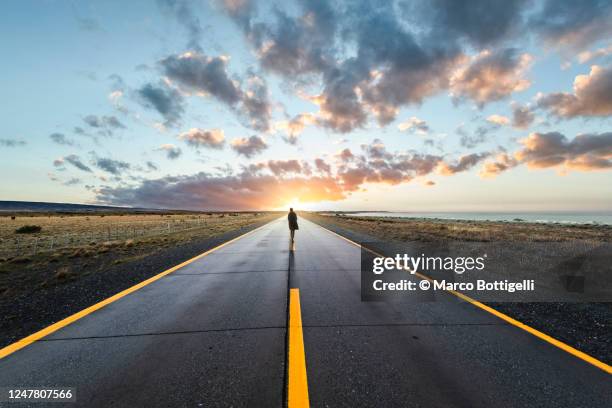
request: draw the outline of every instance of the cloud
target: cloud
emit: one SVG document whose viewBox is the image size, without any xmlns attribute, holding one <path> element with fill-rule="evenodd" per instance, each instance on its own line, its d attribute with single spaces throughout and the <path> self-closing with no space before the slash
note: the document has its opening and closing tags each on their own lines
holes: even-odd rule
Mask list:
<svg viewBox="0 0 612 408">
<path fill-rule="evenodd" d="M 157 85 L 148 83 L 141 87 L 137 92 L 140 101 L 144 106 L 155 110 L 164 117 L 166 126 L 174 126 L 178 124 L 184 112 L 184 103 L 182 95 L 178 91 L 161 80 Z"/>
<path fill-rule="evenodd" d="M 407 120 L 403 122 L 398 124 L 398 129 L 401 131 L 405 131 L 416 132 L 420 134 L 424 135 L 428 133 L 430 129 L 428 125 L 425 121 L 413 116 Z"/>
<path fill-rule="evenodd" d="M 248 1 L 228 0 L 223 3 L 227 13 L 237 24 L 254 50 L 263 70 L 274 73 L 298 88 L 297 94 L 319 106 L 314 123 L 338 133 L 346 133 L 365 126 L 374 118 L 382 127 L 392 122 L 403 106 L 420 104 L 427 98 L 448 89 L 459 99 L 471 98 L 481 106 L 527 88 L 530 82 L 522 77 L 532 57 L 510 48 L 492 52 L 486 49 L 510 39 L 521 32 L 527 1 L 521 0 L 491 2 L 482 0 L 467 3 L 448 0 L 439 0 L 432 5 L 407 2 L 384 8 L 375 2 L 349 2 L 301 1 L 287 12 L 281 6 L 273 8 L 272 18 L 257 18 L 257 4 Z M 321 92 L 306 94 L 307 85 L 321 81 Z M 467 57 L 468 51 L 480 53 L 472 58 Z M 290 135 L 290 141 L 295 143 L 296 137 Z"/>
<path fill-rule="evenodd" d="M 590 134 L 580 134 L 570 141 L 564 135 L 558 132 L 550 132 L 548 133 L 532 133 L 526 138 L 519 142 L 525 147 L 515 154 L 515 158 L 522 163 L 526 163 L 529 168 L 543 168 L 559 166 L 583 171 L 590 170 L 607 169 L 612 168 L 612 133 Z"/>
<path fill-rule="evenodd" d="M 525 129 L 529 127 L 533 123 L 535 116 L 531 109 L 527 106 L 522 105 L 517 103 L 512 103 L 512 126 L 519 129 Z"/>
<path fill-rule="evenodd" d="M 237 154 L 242 155 L 249 158 L 260 153 L 264 150 L 268 148 L 268 146 L 264 140 L 258 136 L 254 135 L 248 138 L 240 138 L 232 140 L 231 147 Z"/>
<path fill-rule="evenodd" d="M 485 164 L 481 173 L 482 177 L 492 177 L 513 167 L 524 164 L 531 169 L 556 168 L 564 170 L 568 169 L 582 171 L 603 170 L 612 169 L 612 132 L 596 134 L 581 134 L 570 140 L 564 135 L 558 132 L 540 133 L 536 132 L 521 140 L 522 148 L 511 156 L 505 153 L 498 155 L 494 161 Z"/>
<path fill-rule="evenodd" d="M 193 128 L 188 131 L 180 134 L 178 137 L 189 145 L 197 148 L 202 147 L 216 149 L 222 149 L 225 144 L 225 138 L 223 130 L 217 129 L 206 130 L 197 128 Z"/>
<path fill-rule="evenodd" d="M 485 151 L 484 153 L 475 153 L 467 155 L 461 156 L 457 162 L 451 164 L 443 162 L 441 162 L 438 168 L 439 173 L 443 175 L 453 175 L 459 172 L 462 172 L 470 169 L 480 162 L 491 155 Z"/>
<path fill-rule="evenodd" d="M 172 160 L 176 159 L 180 157 L 182 153 L 182 150 L 178 147 L 172 144 L 162 144 L 157 150 L 165 152 L 168 159 Z M 157 170 L 156 166 L 153 170 Z"/>
<path fill-rule="evenodd" d="M 120 122 L 118 118 L 114 116 L 98 116 L 93 114 L 87 116 L 83 118 L 83 121 L 91 127 L 97 129 L 99 134 L 103 136 L 112 136 L 115 130 L 124 129 L 127 127 L 124 124 Z M 86 132 L 82 132 L 83 134 Z"/>
<path fill-rule="evenodd" d="M 201 50 L 200 42 L 203 32 L 200 21 L 195 11 L 192 6 L 194 3 L 188 0 L 158 0 L 161 10 L 167 14 L 171 15 L 182 25 L 187 29 L 189 38 L 187 46 L 191 49 L 196 50 Z"/>
<path fill-rule="evenodd" d="M 533 59 L 529 54 L 518 54 L 516 49 L 509 48 L 492 52 L 487 50 L 474 57 L 469 64 L 457 70 L 450 79 L 450 87 L 452 96 L 458 100 L 465 99 L 471 99 L 481 108 L 487 103 L 503 99 L 515 92 L 523 91 L 530 86 L 530 82 L 522 77 Z"/>
<path fill-rule="evenodd" d="M 53 134 L 49 135 L 50 139 L 55 143 L 61 145 L 73 146 L 75 144 L 73 140 L 66 137 L 64 134 L 60 133 L 51 133 Z"/>
<path fill-rule="evenodd" d="M 449 164 L 440 156 L 407 152 L 389 152 L 379 139 L 362 146 L 362 154 L 350 154 L 350 159 L 340 162 L 335 170 L 321 158 L 316 159 L 313 166 L 308 161 L 294 159 L 265 161 L 244 166 L 239 174 L 226 171 L 216 175 L 201 172 L 195 175 L 169 176 L 153 180 L 143 180 L 132 186 L 123 185 L 115 187 L 105 186 L 98 190 L 97 201 L 111 204 L 163 208 L 208 209 L 269 209 L 278 207 L 296 198 L 301 202 L 335 201 L 345 199 L 354 192 L 364 189 L 367 184 L 381 184 L 394 185 L 409 182 L 418 177 L 424 177 L 437 171 L 445 175 L 451 175 L 468 170 L 488 156 L 488 153 L 471 154 Z"/>
<path fill-rule="evenodd" d="M 394 156 L 388 152 L 382 140 L 378 139 L 374 139 L 371 144 L 362 144 L 361 147 L 366 154 L 369 159 L 379 160 L 385 159 L 389 160 Z"/>
<path fill-rule="evenodd" d="M 550 113 L 562 118 L 571 118 L 579 116 L 593 117 L 594 116 L 608 116 L 612 115 L 612 68 L 593 65 L 589 74 L 576 76 L 573 87 L 574 93 L 555 93 L 544 95 L 538 95 L 537 100 L 538 107 L 549 110 Z"/>
<path fill-rule="evenodd" d="M 420 36 L 410 31 L 392 7 L 378 7 L 371 2 L 349 3 L 334 3 L 322 1 L 300 2 L 298 13 L 286 13 L 278 8 L 274 13 L 275 20 L 271 22 L 254 22 L 255 7 L 243 2 L 227 1 L 225 6 L 229 14 L 237 23 L 254 49 L 264 70 L 278 74 L 290 82 L 299 84 L 316 77 L 322 79 L 322 93 L 307 96 L 309 100 L 319 106 L 315 124 L 343 134 L 364 126 L 372 116 L 383 126 L 394 120 L 401 106 L 421 103 L 423 99 L 447 87 L 449 73 L 461 56 L 459 48 L 447 38 L 426 35 Z M 350 57 L 345 51 L 354 50 Z"/>
<path fill-rule="evenodd" d="M 523 24 L 522 13 L 526 0 L 500 0 L 496 1 L 486 0 L 479 0 L 467 2 L 452 0 L 435 0 L 423 4 L 416 17 L 420 20 L 425 19 L 426 23 L 432 27 L 437 36 L 452 38 L 460 37 L 466 40 L 471 44 L 478 47 L 485 47 L 507 39 L 515 34 Z M 412 10 L 406 10 L 409 14 Z"/>
<path fill-rule="evenodd" d="M 341 150 L 336 156 L 341 162 L 346 163 L 351 162 L 355 157 L 352 152 L 349 148 L 344 148 L 346 149 Z"/>
<path fill-rule="evenodd" d="M 71 178 L 71 179 L 64 181 L 62 184 L 66 186 L 71 186 L 81 184 L 81 179 L 77 178 Z"/>
<path fill-rule="evenodd" d="M 254 47 L 264 69 L 287 76 L 292 76 L 323 71 L 326 68 L 333 42 L 337 25 L 337 15 L 332 5 L 324 1 L 316 1 L 300 2 L 303 14 L 298 17 L 290 16 L 279 8 L 274 10 L 275 22 L 270 24 L 260 23 L 253 24 L 251 20 L 254 13 L 254 6 L 250 1 L 226 0 L 224 5 L 228 13 L 238 24 L 243 30 L 247 38 Z"/>
<path fill-rule="evenodd" d="M 17 139 L 10 139 L 2 138 L 4 139 L 0 139 L 0 146 L 9 147 L 17 147 L 24 146 L 28 143 L 26 141 Z"/>
<path fill-rule="evenodd" d="M 102 203 L 153 208 L 171 208 L 201 210 L 254 210 L 275 208 L 297 198 L 300 202 L 337 201 L 346 197 L 341 188 L 332 177 L 300 177 L 280 178 L 270 175 L 253 175 L 246 173 L 234 176 L 214 176 L 204 173 L 189 176 L 169 177 L 153 180 L 146 180 L 136 187 L 103 187 L 98 190 L 97 200 Z"/>
<path fill-rule="evenodd" d="M 73 129 L 73 132 L 78 135 L 81 136 L 88 136 L 88 133 L 83 128 L 79 126 L 75 126 Z"/>
<path fill-rule="evenodd" d="M 294 159 L 290 160 L 269 160 L 266 165 L 274 175 L 279 176 L 294 173 L 301 174 L 304 168 L 304 164 L 297 160 Z"/>
<path fill-rule="evenodd" d="M 486 120 L 491 123 L 495 125 L 502 126 L 508 125 L 510 123 L 510 119 L 508 117 L 501 115 L 498 114 L 494 114 L 489 116 Z"/>
<path fill-rule="evenodd" d="M 65 163 L 68 163 L 80 170 L 86 172 L 92 172 L 91 168 L 83 163 L 79 156 L 73 154 L 56 159 L 53 163 L 55 167 L 63 167 Z"/>
<path fill-rule="evenodd" d="M 116 176 L 120 176 L 122 172 L 131 168 L 130 164 L 126 162 L 118 160 L 114 160 L 109 158 L 94 157 L 93 161 L 96 166 L 101 169 Z"/>
<path fill-rule="evenodd" d="M 591 60 L 609 56 L 612 55 L 612 44 L 604 48 L 599 48 L 595 50 L 591 51 L 584 51 L 578 54 L 577 60 L 581 63 L 585 63 L 591 61 Z"/>
<path fill-rule="evenodd" d="M 186 90 L 202 96 L 210 95 L 228 106 L 242 117 L 250 128 L 261 131 L 266 131 L 270 128 L 271 105 L 269 101 L 268 90 L 264 79 L 251 72 L 246 76 L 244 88 L 240 80 L 230 78 L 227 69 L 228 58 L 224 56 L 210 57 L 198 52 L 187 52 L 180 55 L 171 55 L 159 62 L 163 72 L 168 78 Z"/>
<path fill-rule="evenodd" d="M 539 12 L 530 18 L 529 25 L 539 36 L 544 41 L 551 47 L 573 51 L 580 50 L 601 39 L 608 39 L 612 33 L 612 25 L 610 18 L 612 11 L 612 3 L 607 0 L 583 0 L 579 2 L 571 0 L 547 0 Z"/>
<path fill-rule="evenodd" d="M 482 169 L 480 173 L 481 177 L 486 178 L 490 178 L 494 177 L 503 172 L 509 169 L 518 165 L 518 161 L 504 152 L 497 155 L 494 161 L 489 162 L 485 162 Z"/>
<path fill-rule="evenodd" d="M 316 158 L 315 161 L 315 166 L 318 171 L 322 173 L 330 174 L 332 170 L 330 165 L 324 160 L 320 158 Z"/>
<path fill-rule="evenodd" d="M 151 161 L 147 161 L 146 163 L 147 169 L 151 171 L 155 171 L 159 170 L 159 166 L 153 162 Z"/>
<path fill-rule="evenodd" d="M 212 96 L 229 105 L 234 105 L 238 103 L 241 97 L 241 91 L 238 83 L 230 78 L 227 72 L 227 62 L 230 58 L 223 56 L 213 57 L 209 57 L 203 54 L 195 52 L 187 52 L 180 55 L 171 55 L 160 61 L 161 66 L 165 75 L 172 80 L 189 90 Z"/>
<path fill-rule="evenodd" d="M 302 133 L 306 126 L 310 125 L 316 122 L 316 119 L 314 115 L 310 113 L 303 113 L 295 116 L 287 121 L 279 121 L 274 124 L 274 129 L 278 131 L 284 131 L 286 134 L 286 136 L 282 138 L 288 143 L 294 145 L 297 143 L 299 135 Z"/>
<path fill-rule="evenodd" d="M 364 155 L 356 155 L 348 149 L 344 149 L 336 156 L 339 160 L 338 174 L 344 180 L 345 186 L 349 191 L 358 190 L 363 182 L 376 183 L 397 184 L 410 181 L 416 177 L 424 176 L 432 172 L 443 160 L 441 156 L 403 152 L 389 152 L 381 140 L 375 139 L 372 143 L 361 145 Z"/>
<path fill-rule="evenodd" d="M 494 130 L 498 129 L 500 125 L 494 122 L 488 121 L 487 125 L 478 126 L 473 134 L 468 133 L 462 126 L 458 127 L 456 131 L 461 137 L 460 140 L 460 145 L 466 148 L 472 148 L 480 144 L 485 142 L 489 133 Z"/>
</svg>

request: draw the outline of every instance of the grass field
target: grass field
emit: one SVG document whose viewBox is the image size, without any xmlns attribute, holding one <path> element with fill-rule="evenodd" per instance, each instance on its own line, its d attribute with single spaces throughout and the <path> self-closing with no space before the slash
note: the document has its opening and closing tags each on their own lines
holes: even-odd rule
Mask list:
<svg viewBox="0 0 612 408">
<path fill-rule="evenodd" d="M 42 253 L 85 246 L 96 247 L 105 243 L 131 240 L 132 244 L 152 238 L 163 236 L 171 237 L 171 240 L 184 239 L 190 232 L 209 234 L 220 233 L 243 226 L 267 217 L 270 213 L 227 213 L 127 214 L 119 213 L 78 215 L 58 214 L 27 214 L 0 215 L 0 260 L 10 260 L 16 257 L 30 256 Z M 29 226 L 41 227 L 40 232 L 28 233 L 16 233 L 18 229 Z"/>
<path fill-rule="evenodd" d="M 519 222 L 480 221 L 446 220 L 420 219 L 381 217 L 367 217 L 326 215 L 314 213 L 306 213 L 308 217 L 335 224 L 350 229 L 386 239 L 402 241 L 433 241 L 446 240 L 492 242 L 498 241 L 519 242 L 556 242 L 572 240 L 584 240 L 598 242 L 612 242 L 612 226 L 606 225 L 551 224 Z"/>
<path fill-rule="evenodd" d="M 98 215 L 22 214 L 0 217 L 0 295 L 14 295 L 76 279 L 84 274 L 98 273 L 111 266 L 141 260 L 160 251 L 207 239 L 227 232 L 274 219 L 281 214 L 268 212 L 254 213 L 200 213 L 178 214 L 112 214 Z M 19 228 L 27 225 L 41 226 L 40 232 L 21 234 L 14 232 Z"/>
</svg>

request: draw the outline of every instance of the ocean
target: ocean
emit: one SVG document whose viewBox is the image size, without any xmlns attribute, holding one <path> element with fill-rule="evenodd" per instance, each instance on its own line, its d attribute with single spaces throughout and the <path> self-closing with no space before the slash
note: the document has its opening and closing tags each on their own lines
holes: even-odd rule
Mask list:
<svg viewBox="0 0 612 408">
<path fill-rule="evenodd" d="M 589 213 L 585 212 L 562 213 L 558 212 L 545 213 L 541 212 L 518 212 L 514 213 L 496 212 L 359 212 L 357 213 L 350 213 L 350 215 L 362 216 L 383 217 L 418 218 L 437 219 L 460 220 L 489 221 L 518 221 L 544 223 L 585 224 L 599 224 L 612 225 L 612 213 L 596 212 Z"/>
</svg>

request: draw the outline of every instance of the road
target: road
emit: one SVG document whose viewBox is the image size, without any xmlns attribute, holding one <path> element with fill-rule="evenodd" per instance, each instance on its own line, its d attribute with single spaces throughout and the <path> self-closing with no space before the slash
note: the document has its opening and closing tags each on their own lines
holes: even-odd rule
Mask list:
<svg viewBox="0 0 612 408">
<path fill-rule="evenodd" d="M 76 388 L 77 402 L 65 406 L 112 407 L 231 406 L 272 407 L 285 405 L 288 384 L 287 355 L 288 333 L 289 288 L 298 288 L 308 392 L 311 407 L 383 407 L 404 406 L 443 407 L 606 406 L 612 393 L 612 383 L 607 373 L 449 294 L 426 302 L 407 297 L 403 302 L 360 302 L 360 248 L 301 218 L 294 255 L 289 252 L 286 220 L 279 219 L 121 298 L 0 360 L 0 386 L 55 386 Z"/>
</svg>

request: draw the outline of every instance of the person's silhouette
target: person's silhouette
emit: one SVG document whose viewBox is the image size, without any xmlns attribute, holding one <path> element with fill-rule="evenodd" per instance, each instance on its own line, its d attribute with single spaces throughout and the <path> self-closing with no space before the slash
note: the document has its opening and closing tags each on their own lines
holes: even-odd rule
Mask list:
<svg viewBox="0 0 612 408">
<path fill-rule="evenodd" d="M 295 243 L 294 242 L 295 230 L 298 230 L 299 228 L 297 221 L 297 216 L 295 212 L 293 210 L 291 207 L 288 216 L 288 221 L 290 232 L 291 240 L 291 244 Z"/>
</svg>

